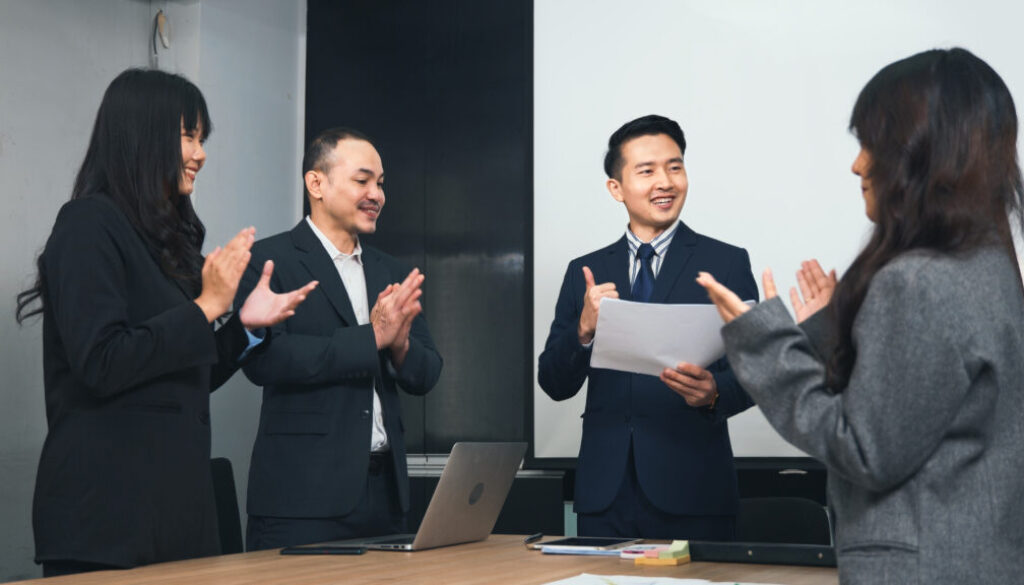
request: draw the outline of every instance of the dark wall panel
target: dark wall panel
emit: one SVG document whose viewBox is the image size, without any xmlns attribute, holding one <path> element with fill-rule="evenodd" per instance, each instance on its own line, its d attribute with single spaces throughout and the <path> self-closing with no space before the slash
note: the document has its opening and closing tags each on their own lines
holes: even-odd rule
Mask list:
<svg viewBox="0 0 1024 585">
<path fill-rule="evenodd" d="M 402 396 L 408 447 L 411 452 L 447 452 L 457 440 L 525 440 L 526 396 L 532 388 L 531 312 L 532 180 L 532 2 L 517 1 L 434 0 L 427 2 L 309 0 L 307 26 L 306 140 L 325 128 L 338 125 L 353 126 L 377 141 L 385 169 L 387 202 L 375 233 L 365 241 L 424 269 L 424 312 L 446 364 L 439 385 L 425 398 Z"/>
</svg>

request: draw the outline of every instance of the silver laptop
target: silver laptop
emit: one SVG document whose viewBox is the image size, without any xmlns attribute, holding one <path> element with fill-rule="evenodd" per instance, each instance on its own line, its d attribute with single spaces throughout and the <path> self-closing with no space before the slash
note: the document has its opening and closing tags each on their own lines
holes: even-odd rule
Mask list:
<svg viewBox="0 0 1024 585">
<path fill-rule="evenodd" d="M 482 540 L 490 535 L 508 494 L 527 447 L 526 443 L 484 443 L 458 442 L 454 446 L 416 534 L 403 534 L 329 542 L 328 546 L 361 546 L 369 549 L 386 550 L 413 551 Z"/>
</svg>

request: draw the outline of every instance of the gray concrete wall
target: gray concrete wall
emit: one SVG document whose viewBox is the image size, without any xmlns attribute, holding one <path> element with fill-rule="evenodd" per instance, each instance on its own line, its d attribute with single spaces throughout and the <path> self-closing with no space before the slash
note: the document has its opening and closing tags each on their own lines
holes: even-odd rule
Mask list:
<svg viewBox="0 0 1024 585">
<path fill-rule="evenodd" d="M 162 8 L 171 20 L 172 46 L 157 53 L 160 68 L 185 74 L 204 91 L 216 129 L 207 145 L 208 160 L 196 183 L 195 205 L 208 230 L 207 249 L 222 243 L 243 226 L 255 225 L 259 237 L 289 228 L 300 216 L 299 177 L 303 124 L 305 41 L 305 1 L 249 0 L 0 0 L 0 343 L 0 577 L 0 582 L 41 575 L 32 558 L 31 502 L 37 461 L 46 432 L 43 396 L 39 321 L 18 328 L 13 319 L 16 293 L 32 283 L 35 257 L 46 239 L 58 208 L 67 200 L 104 89 L 117 73 L 130 66 L 151 66 L 150 41 L 153 15 Z M 243 506 L 249 457 L 260 405 L 259 390 L 239 375 L 212 397 L 214 455 L 232 458 Z"/>
</svg>

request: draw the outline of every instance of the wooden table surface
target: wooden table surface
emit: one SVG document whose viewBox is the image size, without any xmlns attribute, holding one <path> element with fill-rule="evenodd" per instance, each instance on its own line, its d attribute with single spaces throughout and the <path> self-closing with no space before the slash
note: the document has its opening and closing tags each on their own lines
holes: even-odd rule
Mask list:
<svg viewBox="0 0 1024 585">
<path fill-rule="evenodd" d="M 515 585 L 537 585 L 585 573 L 608 575 L 645 575 L 733 582 L 737 581 L 794 585 L 836 585 L 838 581 L 836 568 L 696 562 L 673 567 L 635 566 L 632 560 L 595 556 L 542 555 L 540 551 L 525 549 L 522 536 L 493 535 L 485 541 L 418 552 L 371 551 L 359 556 L 280 555 L 277 550 L 213 557 L 153 565 L 130 570 L 101 572 L 18 582 L 45 585 L 180 585 L 208 584 L 213 585 L 307 585 L 392 583 L 434 585 L 439 584 L 454 585 L 491 583 Z"/>
</svg>

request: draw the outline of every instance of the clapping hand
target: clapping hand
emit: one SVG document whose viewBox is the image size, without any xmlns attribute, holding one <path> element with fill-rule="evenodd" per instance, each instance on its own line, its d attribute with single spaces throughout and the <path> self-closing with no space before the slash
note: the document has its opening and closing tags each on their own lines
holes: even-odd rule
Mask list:
<svg viewBox="0 0 1024 585">
<path fill-rule="evenodd" d="M 393 366 L 400 367 L 403 362 L 409 346 L 409 336 L 413 320 L 423 310 L 419 299 L 422 294 L 421 285 L 426 277 L 414 268 L 402 283 L 391 284 L 379 294 L 370 314 L 370 321 L 373 328 L 378 350 L 391 349 Z"/>
<path fill-rule="evenodd" d="M 585 280 L 585 290 L 583 306 L 578 326 L 578 339 L 581 344 L 586 344 L 592 342 L 596 329 L 600 303 L 603 298 L 619 298 L 615 284 L 610 282 L 597 285 L 592 272 L 586 265 L 582 269 Z"/>
<path fill-rule="evenodd" d="M 790 298 L 796 317 L 797 323 L 801 323 L 818 311 L 828 305 L 837 284 L 837 278 L 835 268 L 826 275 L 816 258 L 801 263 L 801 268 L 796 274 L 800 291 L 799 295 L 795 286 L 790 289 Z"/>
<path fill-rule="evenodd" d="M 243 325 L 250 330 L 268 327 L 276 324 L 295 314 L 296 308 L 318 284 L 318 281 L 312 281 L 300 288 L 286 293 L 275 293 L 271 290 L 269 285 L 274 266 L 272 260 L 266 260 L 261 276 L 256 286 L 247 297 L 238 313 Z"/>
<path fill-rule="evenodd" d="M 218 247 L 206 256 L 202 270 L 202 289 L 200 295 L 194 301 L 200 308 L 206 317 L 207 321 L 211 323 L 230 309 L 241 278 L 251 257 L 250 249 L 254 241 L 255 227 L 243 228 L 224 248 Z"/>
</svg>

